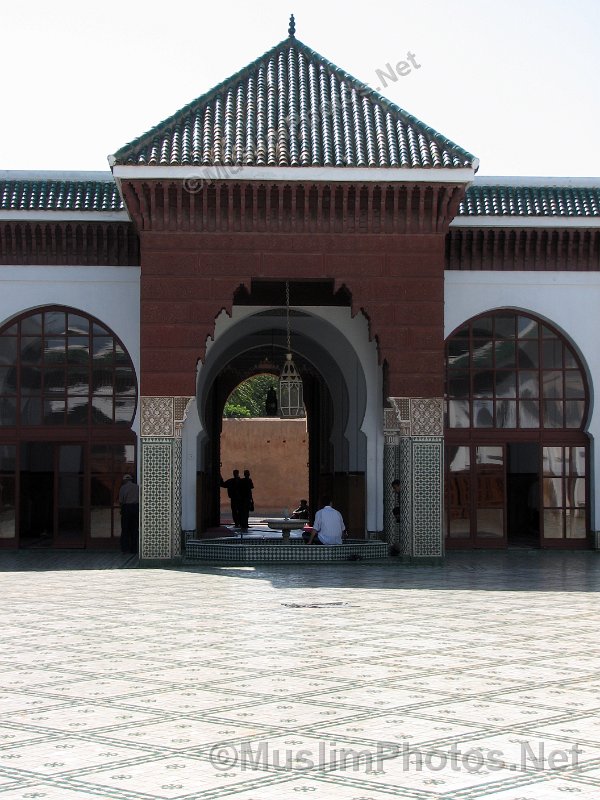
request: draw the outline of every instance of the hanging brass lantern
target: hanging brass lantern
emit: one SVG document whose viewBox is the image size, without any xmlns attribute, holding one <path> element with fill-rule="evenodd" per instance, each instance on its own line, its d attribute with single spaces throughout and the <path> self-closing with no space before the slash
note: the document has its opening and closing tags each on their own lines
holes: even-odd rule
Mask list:
<svg viewBox="0 0 600 800">
<path fill-rule="evenodd" d="M 305 417 L 303 398 L 303 384 L 292 358 L 291 347 L 289 282 L 286 281 L 286 307 L 287 329 L 287 347 L 286 360 L 282 368 L 279 378 L 279 409 L 281 418 L 288 418 Z"/>
</svg>

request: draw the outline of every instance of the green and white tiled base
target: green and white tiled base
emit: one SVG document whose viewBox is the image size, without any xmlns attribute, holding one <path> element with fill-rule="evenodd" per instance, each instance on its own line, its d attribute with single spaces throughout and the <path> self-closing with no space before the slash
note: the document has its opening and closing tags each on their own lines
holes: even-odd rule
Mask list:
<svg viewBox="0 0 600 800">
<path fill-rule="evenodd" d="M 222 540 L 191 540 L 186 542 L 186 561 L 195 561 L 248 563 L 267 562 L 324 562 L 387 558 L 389 548 L 386 542 L 379 541 L 366 541 L 350 542 L 336 546 L 308 545 L 299 540 L 284 543 L 280 540 L 249 539 L 243 544 L 237 539 L 226 541 Z"/>
</svg>

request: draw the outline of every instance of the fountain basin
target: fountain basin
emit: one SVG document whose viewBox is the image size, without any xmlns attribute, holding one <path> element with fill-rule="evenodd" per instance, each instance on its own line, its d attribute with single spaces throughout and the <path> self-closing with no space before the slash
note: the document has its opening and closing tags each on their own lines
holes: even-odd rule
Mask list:
<svg viewBox="0 0 600 800">
<path fill-rule="evenodd" d="M 388 554 L 388 543 L 376 540 L 347 540 L 343 545 L 306 545 L 301 537 L 288 540 L 268 536 L 242 539 L 236 537 L 201 540 L 189 540 L 186 544 L 186 560 L 197 562 L 237 563 L 241 564 L 269 562 L 324 562 L 386 558 Z"/>
</svg>

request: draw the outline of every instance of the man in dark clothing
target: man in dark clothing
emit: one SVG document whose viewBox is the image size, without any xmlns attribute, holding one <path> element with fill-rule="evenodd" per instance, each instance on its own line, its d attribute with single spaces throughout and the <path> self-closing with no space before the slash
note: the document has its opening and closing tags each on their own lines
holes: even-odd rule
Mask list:
<svg viewBox="0 0 600 800">
<path fill-rule="evenodd" d="M 239 470 L 233 470 L 233 477 L 225 481 L 220 476 L 220 486 L 227 489 L 228 496 L 230 500 L 233 521 L 234 527 L 239 528 L 241 523 L 240 520 L 240 488 L 241 480 L 239 476 Z"/>
<path fill-rule="evenodd" d="M 239 489 L 239 502 L 240 528 L 242 533 L 248 531 L 248 522 L 250 507 L 253 502 L 252 495 L 252 491 L 254 487 L 253 481 L 251 479 L 249 470 L 244 470 L 244 478 L 240 480 Z"/>
<path fill-rule="evenodd" d="M 131 475 L 124 475 L 122 484 L 119 494 L 119 502 L 121 509 L 121 551 L 125 553 L 137 553 L 139 541 L 139 487 L 133 480 Z"/>
</svg>

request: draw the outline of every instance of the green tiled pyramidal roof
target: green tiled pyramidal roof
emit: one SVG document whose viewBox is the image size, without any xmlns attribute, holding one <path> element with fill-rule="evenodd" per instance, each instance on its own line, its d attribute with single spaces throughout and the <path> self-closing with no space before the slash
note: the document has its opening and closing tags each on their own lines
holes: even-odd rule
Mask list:
<svg viewBox="0 0 600 800">
<path fill-rule="evenodd" d="M 389 101 L 306 46 L 292 34 L 259 59 L 116 152 L 113 163 L 120 165 L 173 166 L 226 166 L 446 168 L 477 167 L 477 158 Z"/>
<path fill-rule="evenodd" d="M 0 211 L 120 211 L 123 207 L 117 186 L 110 172 L 94 174 L 94 179 L 77 178 L 75 173 L 72 179 L 63 173 L 58 177 L 52 177 L 48 174 L 38 177 L 33 172 L 26 175 L 18 173 L 0 175 Z"/>
<path fill-rule="evenodd" d="M 458 215 L 463 217 L 492 216 L 518 216 L 600 217 L 600 185 L 595 187 L 516 185 L 475 185 L 468 187 L 465 197 L 459 206 Z"/>
</svg>

